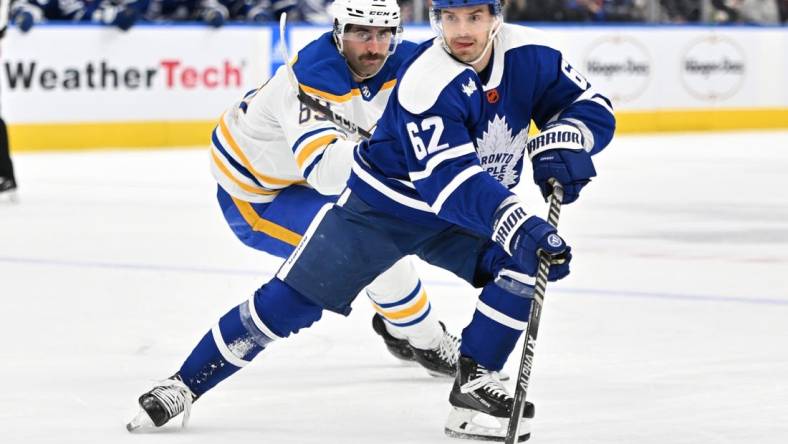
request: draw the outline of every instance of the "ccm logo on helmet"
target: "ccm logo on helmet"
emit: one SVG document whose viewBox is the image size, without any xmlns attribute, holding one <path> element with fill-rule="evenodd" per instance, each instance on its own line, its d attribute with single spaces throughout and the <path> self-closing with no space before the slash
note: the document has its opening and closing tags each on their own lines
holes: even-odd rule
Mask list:
<svg viewBox="0 0 788 444">
<path fill-rule="evenodd" d="M 369 15 L 376 16 L 388 16 L 393 15 L 393 13 L 389 11 L 390 12 L 384 11 L 371 11 L 370 10 Z"/>
</svg>

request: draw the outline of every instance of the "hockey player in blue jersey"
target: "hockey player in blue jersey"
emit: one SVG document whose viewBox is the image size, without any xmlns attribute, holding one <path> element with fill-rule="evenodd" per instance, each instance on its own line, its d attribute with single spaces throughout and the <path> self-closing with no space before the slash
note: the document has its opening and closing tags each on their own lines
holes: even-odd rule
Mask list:
<svg viewBox="0 0 788 444">
<path fill-rule="evenodd" d="M 351 169 L 356 141 L 348 138 L 334 123 L 301 104 L 283 66 L 262 86 L 228 109 L 212 134 L 211 168 L 218 185 L 217 197 L 224 216 L 237 237 L 248 246 L 285 258 L 292 253 L 311 221 L 323 206 L 333 203 L 344 188 Z M 380 116 L 397 81 L 396 71 L 415 49 L 415 43 L 399 42 L 399 8 L 394 0 L 337 0 L 332 6 L 335 28 L 301 50 L 292 65 L 302 89 L 328 103 L 335 110 L 366 128 L 372 128 Z M 174 377 L 140 397 L 141 415 L 128 426 L 131 431 L 149 422 L 159 426 L 184 409 L 193 397 L 200 396 L 244 366 L 271 341 L 287 335 L 292 327 L 303 322 L 298 307 L 264 308 L 253 298 L 224 315 L 188 357 Z M 458 357 L 459 339 L 447 331 L 435 316 L 426 293 L 408 258 L 402 259 L 387 269 L 367 287 L 366 293 L 377 313 L 373 318 L 373 327 L 396 357 L 417 362 L 434 376 L 454 376 Z M 272 318 L 258 313 L 275 313 L 282 310 L 292 312 L 295 318 Z"/>
<path fill-rule="evenodd" d="M 503 24 L 500 0 L 432 0 L 431 21 L 439 36 L 419 46 L 414 57 L 403 65 L 398 82 L 371 140 L 358 145 L 348 186 L 335 205 L 319 213 L 277 275 L 256 292 L 248 309 L 265 322 L 227 331 L 225 340 L 265 334 L 264 326 L 278 337 L 289 336 L 319 320 L 324 309 L 346 315 L 357 293 L 404 256 L 412 254 L 452 272 L 482 290 L 470 324 L 463 331 L 457 375 L 449 397 L 452 409 L 444 429 L 451 436 L 497 440 L 504 439 L 513 400 L 497 376 L 527 323 L 540 250 L 551 256 L 550 281 L 568 276 L 572 252 L 553 227 L 511 191 L 530 164 L 534 182 L 548 195 L 550 178 L 556 178 L 565 189 L 564 204 L 574 203 L 596 172 L 591 158 L 610 142 L 616 125 L 610 103 L 537 32 L 523 27 Z M 534 408 L 529 404 L 523 412 L 520 440 L 528 439 Z M 540 132 L 528 141 L 529 124 L 533 120 Z M 174 404 L 189 400 L 170 391 Z"/>
</svg>

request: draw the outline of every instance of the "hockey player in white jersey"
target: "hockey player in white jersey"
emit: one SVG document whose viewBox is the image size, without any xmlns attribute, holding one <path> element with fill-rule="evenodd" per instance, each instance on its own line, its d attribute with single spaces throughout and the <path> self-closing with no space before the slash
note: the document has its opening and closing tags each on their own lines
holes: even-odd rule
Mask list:
<svg viewBox="0 0 788 444">
<path fill-rule="evenodd" d="M 272 78 L 224 113 L 212 135 L 211 168 L 218 185 L 217 197 L 226 220 L 239 239 L 250 247 L 285 258 L 291 253 L 316 214 L 327 204 L 333 203 L 344 188 L 349 175 L 356 141 L 351 139 L 336 125 L 300 102 L 286 72 L 286 67 L 281 67 Z M 336 0 L 331 10 L 335 20 L 335 28 L 301 50 L 292 65 L 302 89 L 364 128 L 372 128 L 380 116 L 397 81 L 396 71 L 417 46 L 409 42 L 399 43 L 401 31 L 398 6 L 395 0 Z M 190 406 L 192 401 L 244 366 L 272 341 L 287 336 L 294 326 L 304 321 L 302 317 L 283 318 L 259 313 L 299 310 L 288 302 L 265 301 L 278 307 L 274 309 L 261 306 L 256 294 L 224 315 L 202 339 L 174 376 L 140 397 L 141 412 L 129 425 L 129 431 L 147 425 L 160 426 Z M 390 351 L 400 359 L 414 360 L 435 376 L 454 376 L 460 342 L 435 317 L 424 289 L 409 260 L 403 259 L 392 265 L 367 287 L 366 293 L 377 313 L 373 318 L 373 328 L 382 337 Z"/>
</svg>

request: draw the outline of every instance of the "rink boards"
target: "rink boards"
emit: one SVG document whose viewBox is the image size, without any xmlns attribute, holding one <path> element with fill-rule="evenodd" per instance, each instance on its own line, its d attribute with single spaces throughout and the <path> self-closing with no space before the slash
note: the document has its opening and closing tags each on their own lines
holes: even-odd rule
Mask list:
<svg viewBox="0 0 788 444">
<path fill-rule="evenodd" d="M 139 26 L 128 32 L 97 26 L 52 25 L 38 27 L 24 36 L 12 28 L 4 42 L 0 84 L 3 118 L 9 123 L 14 151 L 116 147 L 194 146 L 206 144 L 216 118 L 246 92 L 264 82 L 283 61 L 278 51 L 279 31 L 270 26 L 231 26 L 216 30 L 198 26 Z M 614 101 L 621 133 L 742 129 L 788 128 L 788 90 L 783 83 L 788 76 L 788 27 L 691 27 L 629 26 L 620 27 L 542 26 L 547 37 L 563 50 L 568 60 L 589 77 L 590 81 Z M 328 29 L 312 26 L 290 26 L 286 39 L 292 53 Z M 434 35 L 428 26 L 408 26 L 405 37 L 419 42 Z"/>
</svg>

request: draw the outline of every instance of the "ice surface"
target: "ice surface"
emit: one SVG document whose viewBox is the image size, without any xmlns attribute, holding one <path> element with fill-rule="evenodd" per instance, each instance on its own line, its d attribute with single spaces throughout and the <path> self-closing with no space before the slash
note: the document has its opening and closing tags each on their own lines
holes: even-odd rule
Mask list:
<svg viewBox="0 0 788 444">
<path fill-rule="evenodd" d="M 279 260 L 244 247 L 226 227 L 217 206 L 205 150 L 17 154 L 20 204 L 0 204 L 0 382 L 0 443 L 416 443 L 457 442 L 443 435 L 450 380 L 432 378 L 419 368 L 403 366 L 390 356 L 370 327 L 371 307 L 360 297 L 348 319 L 329 313 L 316 326 L 267 349 L 249 366 L 202 398 L 193 409 L 190 427 L 182 432 L 173 424 L 156 433 L 131 436 L 123 426 L 134 415 L 136 398 L 152 381 L 172 374 L 195 343 L 227 309 L 245 299 L 274 273 Z M 529 396 L 538 406 L 531 443 L 778 444 L 788 443 L 788 131 L 636 137 L 620 137 L 596 160 L 600 176 L 586 190 L 578 203 L 564 208 L 560 230 L 576 251 L 571 277 L 548 288 Z M 457 332 L 470 320 L 476 292 L 449 274 L 425 265 L 419 266 L 435 311 Z M 518 190 L 531 199 L 539 199 L 527 176 Z M 520 345 L 505 369 L 515 375 Z"/>
</svg>

